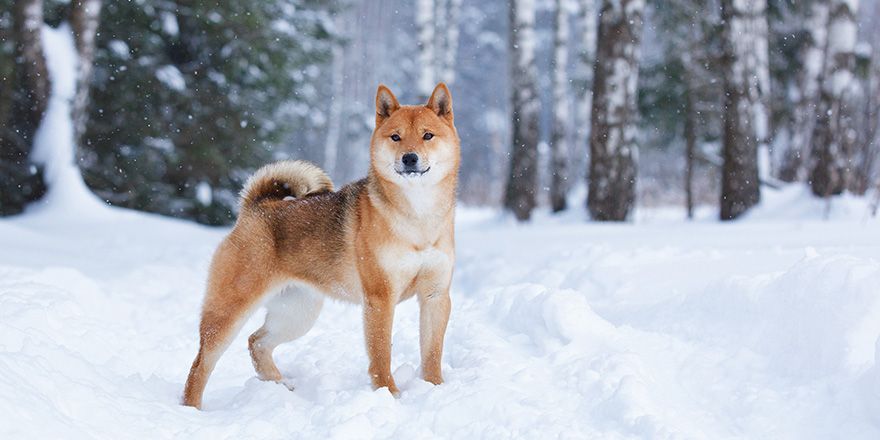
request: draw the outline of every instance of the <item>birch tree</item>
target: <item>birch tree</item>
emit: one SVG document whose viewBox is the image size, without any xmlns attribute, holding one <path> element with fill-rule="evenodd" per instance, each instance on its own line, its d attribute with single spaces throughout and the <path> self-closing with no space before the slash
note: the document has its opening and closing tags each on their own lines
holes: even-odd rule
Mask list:
<svg viewBox="0 0 880 440">
<path fill-rule="evenodd" d="M 797 95 L 792 120 L 790 145 L 784 156 L 780 169 L 780 179 L 791 182 L 805 178 L 807 161 L 810 156 L 810 144 L 817 117 L 816 111 L 818 103 L 820 81 L 822 76 L 827 36 L 828 31 L 827 27 L 829 8 L 828 0 L 813 0 L 805 8 L 802 48 L 799 55 L 802 66 L 798 74 L 796 91 Z"/>
<path fill-rule="evenodd" d="M 877 164 L 880 157 L 880 45 L 874 44 L 869 52 L 862 54 L 869 59 L 862 58 L 861 62 L 865 75 L 861 80 L 863 93 L 861 93 L 861 109 L 857 123 L 859 134 L 855 161 L 858 165 L 852 186 L 852 190 L 855 195 L 863 195 L 874 186 L 877 191 L 876 197 L 880 197 L 880 180 L 877 180 Z M 861 29 L 863 41 L 880 41 L 880 23 L 873 19 L 867 26 L 862 22 Z M 864 4 L 860 13 L 862 17 L 872 17 L 880 13 L 880 3 L 876 2 L 872 5 Z"/>
<path fill-rule="evenodd" d="M 437 0 L 416 0 L 416 14 L 417 38 L 419 50 L 417 56 L 419 69 L 417 81 L 417 85 L 419 96 L 419 102 L 426 102 L 435 85 L 436 71 L 436 55 L 435 40 L 436 25 L 434 20 L 435 6 Z"/>
<path fill-rule="evenodd" d="M 590 168 L 587 207 L 592 218 L 601 221 L 623 221 L 629 216 L 635 200 L 635 160 L 637 153 L 636 139 L 638 62 L 640 56 L 639 47 L 644 0 L 603 0 L 600 14 L 593 91 L 590 144 Z"/>
<path fill-rule="evenodd" d="M 760 200 L 758 152 L 759 143 L 766 134 L 760 131 L 766 131 L 766 112 L 762 114 L 761 97 L 770 80 L 765 75 L 767 59 L 767 31 L 766 0 L 721 0 L 722 26 L 722 72 L 724 87 L 724 125 L 722 139 L 723 160 L 722 173 L 721 220 L 736 219 Z"/>
<path fill-rule="evenodd" d="M 454 82 L 455 76 L 455 59 L 457 52 L 459 31 L 458 24 L 458 18 L 462 0 L 416 0 L 416 22 L 417 30 L 419 74 L 417 85 L 419 96 L 419 102 L 427 101 L 437 83 L 444 82 L 451 86 Z"/>
<path fill-rule="evenodd" d="M 578 89 L 576 105 L 576 120 L 581 122 L 576 125 L 574 145 L 583 148 L 583 161 L 577 161 L 578 166 L 586 168 L 585 164 L 588 156 L 591 113 L 592 107 L 592 92 L 594 69 L 596 54 L 597 26 L 596 0 L 577 0 L 577 23 L 579 31 L 579 37 L 575 45 L 578 53 L 576 71 L 578 76 L 573 78 L 578 85 Z"/>
<path fill-rule="evenodd" d="M 553 126 L 550 145 L 552 157 L 551 166 L 551 184 L 550 191 L 551 207 L 554 212 L 559 212 L 566 209 L 566 196 L 570 186 L 569 179 L 569 164 L 571 160 L 569 149 L 567 131 L 569 115 L 569 104 L 568 99 L 569 84 L 567 72 L 569 40 L 568 0 L 556 0 L 556 6 L 554 27 L 553 68 Z"/>
<path fill-rule="evenodd" d="M 852 170 L 849 163 L 856 138 L 847 106 L 847 92 L 852 81 L 855 62 L 854 50 L 856 42 L 858 27 L 856 16 L 859 4 L 859 0 L 828 0 L 827 36 L 822 73 L 819 86 L 819 96 L 816 111 L 816 123 L 811 140 L 811 163 L 809 181 L 813 194 L 824 197 L 841 193 L 847 186 L 852 177 Z"/>
<path fill-rule="evenodd" d="M 96 47 L 96 39 L 100 18 L 100 13 L 102 5 L 102 0 L 78 0 L 70 3 L 70 23 L 74 38 L 78 61 L 77 66 L 77 79 L 76 90 L 72 104 L 71 110 L 74 132 L 74 142 L 77 146 L 81 145 L 86 129 L 87 122 L 89 118 L 88 108 L 90 101 L 90 85 L 92 78 Z"/>
<path fill-rule="evenodd" d="M 437 82 L 445 82 L 450 85 L 455 83 L 455 77 L 456 57 L 458 53 L 459 35 L 459 16 L 461 5 L 463 0 L 445 0 L 445 15 L 446 19 L 445 28 L 445 37 L 443 40 L 445 44 L 442 51 L 443 57 L 441 75 Z"/>
<path fill-rule="evenodd" d="M 534 0 L 511 0 L 509 12 L 510 29 L 509 34 L 509 42 L 511 75 L 512 141 L 511 162 L 504 200 L 504 206 L 520 221 L 528 220 L 536 204 L 537 170 L 538 159 L 539 115 L 540 105 L 537 92 L 537 69 L 535 59 L 535 9 Z"/>
</svg>

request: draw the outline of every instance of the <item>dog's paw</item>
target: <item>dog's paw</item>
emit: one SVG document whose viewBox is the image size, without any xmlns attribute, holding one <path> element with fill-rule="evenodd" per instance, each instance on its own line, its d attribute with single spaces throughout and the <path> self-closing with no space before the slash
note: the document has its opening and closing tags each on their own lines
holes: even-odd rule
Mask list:
<svg viewBox="0 0 880 440">
<path fill-rule="evenodd" d="M 294 391 L 295 388 L 293 384 L 290 380 L 286 378 L 282 378 L 282 379 L 275 381 L 275 382 L 285 386 L 287 388 L 291 391 Z"/>
<path fill-rule="evenodd" d="M 401 392 L 395 387 L 392 388 L 394 389 L 389 388 L 389 391 L 392 396 L 397 399 L 399 399 L 401 396 Z"/>
<path fill-rule="evenodd" d="M 432 383 L 434 385 L 439 385 L 443 383 L 444 381 L 441 375 L 442 374 L 437 373 L 435 374 L 423 374 L 423 379 L 428 382 Z"/>
</svg>

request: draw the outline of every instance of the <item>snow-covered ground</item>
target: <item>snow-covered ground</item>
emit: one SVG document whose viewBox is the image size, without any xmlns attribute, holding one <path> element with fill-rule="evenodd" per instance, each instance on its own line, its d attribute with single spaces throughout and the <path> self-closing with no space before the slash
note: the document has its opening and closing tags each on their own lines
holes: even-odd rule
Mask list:
<svg viewBox="0 0 880 440">
<path fill-rule="evenodd" d="M 0 439 L 212 439 L 225 438 L 382 439 L 613 438 L 880 439 L 880 220 L 870 217 L 865 199 L 838 198 L 829 210 L 800 186 L 793 186 L 765 196 L 765 202 L 741 222 L 722 223 L 707 218 L 687 223 L 678 211 L 641 211 L 635 224 L 587 223 L 579 212 L 555 218 L 545 214 L 521 226 L 493 211 L 460 209 L 457 227 L 457 263 L 452 292 L 453 308 L 443 361 L 446 383 L 436 387 L 419 380 L 417 304 L 412 300 L 398 306 L 393 337 L 393 370 L 403 395 L 397 400 L 385 390 L 371 390 L 358 308 L 330 302 L 310 334 L 275 351 L 280 370 L 292 379 L 296 391 L 255 378 L 245 338 L 262 323 L 258 312 L 221 360 L 208 385 L 203 412 L 179 405 L 183 384 L 197 349 L 198 316 L 209 258 L 225 230 L 111 208 L 84 221 L 46 208 L 0 222 Z"/>
</svg>

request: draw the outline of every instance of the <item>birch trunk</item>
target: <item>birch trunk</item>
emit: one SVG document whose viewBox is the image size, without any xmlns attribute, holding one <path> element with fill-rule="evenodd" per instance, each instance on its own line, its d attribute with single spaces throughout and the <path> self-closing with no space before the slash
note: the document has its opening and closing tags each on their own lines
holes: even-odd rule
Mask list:
<svg viewBox="0 0 880 440">
<path fill-rule="evenodd" d="M 806 164 L 810 154 L 810 143 L 817 117 L 816 112 L 819 94 L 819 86 L 824 64 L 824 51 L 826 46 L 829 9 L 828 0 L 814 0 L 811 4 L 805 22 L 805 28 L 809 36 L 804 42 L 804 47 L 801 52 L 802 62 L 802 68 L 798 78 L 798 88 L 799 95 L 794 111 L 789 150 L 785 153 L 779 176 L 781 180 L 792 182 L 807 178 Z"/>
<path fill-rule="evenodd" d="M 568 63 L 569 29 L 567 0 L 556 0 L 556 19 L 554 25 L 554 55 L 552 64 L 553 68 L 553 128 L 550 146 L 552 156 L 550 198 L 553 212 L 559 212 L 566 209 L 566 196 L 570 187 L 569 180 L 569 164 L 571 160 L 568 142 L 567 129 L 569 116 L 568 109 L 568 82 L 567 67 Z"/>
<path fill-rule="evenodd" d="M 450 87 L 455 81 L 455 60 L 457 53 L 459 33 L 458 22 L 458 15 L 462 0 L 416 0 L 416 17 L 418 48 L 419 76 L 417 84 L 420 102 L 426 102 L 438 82 L 446 82 Z"/>
<path fill-rule="evenodd" d="M 578 22 L 581 34 L 578 43 L 578 71 L 583 73 L 579 79 L 583 87 L 578 94 L 576 120 L 580 122 L 575 126 L 576 145 L 583 150 L 584 162 L 577 161 L 578 167 L 583 167 L 588 157 L 591 114 L 592 104 L 592 90 L 595 58 L 596 58 L 597 21 L 596 17 L 595 0 L 578 0 Z"/>
<path fill-rule="evenodd" d="M 536 203 L 537 171 L 538 157 L 538 129 L 540 104 L 537 93 L 537 70 L 535 58 L 535 6 L 533 0 L 512 0 L 509 12 L 510 27 L 509 44 L 511 60 L 511 90 L 512 126 L 513 132 L 510 170 L 503 205 L 514 214 L 519 221 L 529 220 Z"/>
<path fill-rule="evenodd" d="M 416 0 L 416 17 L 418 48 L 418 72 L 417 85 L 419 97 L 419 102 L 427 102 L 436 84 L 436 61 L 437 57 L 436 52 L 436 33 L 435 12 L 436 0 Z"/>
<path fill-rule="evenodd" d="M 78 0 L 71 2 L 70 22 L 78 57 L 76 91 L 71 109 L 71 116 L 74 130 L 73 137 L 74 146 L 80 146 L 85 132 L 88 118 L 89 95 L 95 56 L 97 31 L 99 23 L 102 0 Z"/>
<path fill-rule="evenodd" d="M 766 59 L 767 33 L 766 0 L 721 0 L 722 26 L 722 66 L 725 92 L 724 105 L 723 156 L 721 206 L 721 220 L 730 220 L 738 217 L 760 201 L 758 149 L 762 137 L 760 115 L 762 88 L 764 63 Z"/>
<path fill-rule="evenodd" d="M 694 205 L 693 186 L 694 162 L 696 151 L 696 128 L 698 116 L 694 99 L 695 89 L 693 74 L 687 63 L 685 63 L 685 103 L 686 111 L 684 127 L 685 151 L 685 183 L 687 219 L 693 219 L 695 206 Z"/>
<path fill-rule="evenodd" d="M 859 157 L 856 161 L 859 165 L 856 171 L 852 190 L 856 196 L 863 196 L 871 187 L 875 180 L 875 170 L 880 150 L 880 113 L 880 47 L 874 47 L 868 71 L 868 78 L 864 81 L 865 92 L 863 96 L 862 119 L 857 153 Z M 880 26 L 875 26 L 874 41 L 880 41 Z M 880 185 L 880 181 L 875 183 Z"/>
<path fill-rule="evenodd" d="M 443 70 L 439 79 L 449 86 L 455 83 L 455 76 L 456 58 L 458 51 L 459 29 L 459 16 L 462 0 L 446 0 L 448 4 L 446 11 L 446 23 L 445 36 L 446 42 L 443 55 Z"/>
<path fill-rule="evenodd" d="M 590 144 L 590 169 L 587 207 L 592 219 L 603 221 L 622 221 L 627 219 L 633 207 L 635 199 L 635 161 L 637 154 L 636 138 L 638 61 L 640 56 L 639 47 L 644 0 L 603 0 L 599 23 L 593 92 Z"/>
<path fill-rule="evenodd" d="M 859 4 L 859 0 L 830 0 L 827 28 L 827 38 L 822 77 L 820 83 L 816 125 L 813 131 L 811 146 L 811 169 L 809 179 L 813 194 L 824 197 L 841 193 L 851 183 L 853 170 L 849 167 L 856 136 L 852 126 L 847 105 L 847 92 L 854 77 L 855 58 L 854 51 L 858 28 L 856 16 Z"/>
</svg>

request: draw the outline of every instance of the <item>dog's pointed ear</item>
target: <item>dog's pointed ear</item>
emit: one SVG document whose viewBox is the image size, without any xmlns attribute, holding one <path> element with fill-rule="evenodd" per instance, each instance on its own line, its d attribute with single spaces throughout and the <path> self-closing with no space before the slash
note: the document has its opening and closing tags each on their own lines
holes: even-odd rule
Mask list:
<svg viewBox="0 0 880 440">
<path fill-rule="evenodd" d="M 446 119 L 451 123 L 453 120 L 453 116 L 451 96 L 446 84 L 441 82 L 435 88 L 426 106 L 433 111 L 439 116 Z"/>
<path fill-rule="evenodd" d="M 380 85 L 377 92 L 376 101 L 376 127 L 380 126 L 393 112 L 400 108 L 398 101 L 390 90 L 384 85 Z"/>
</svg>

